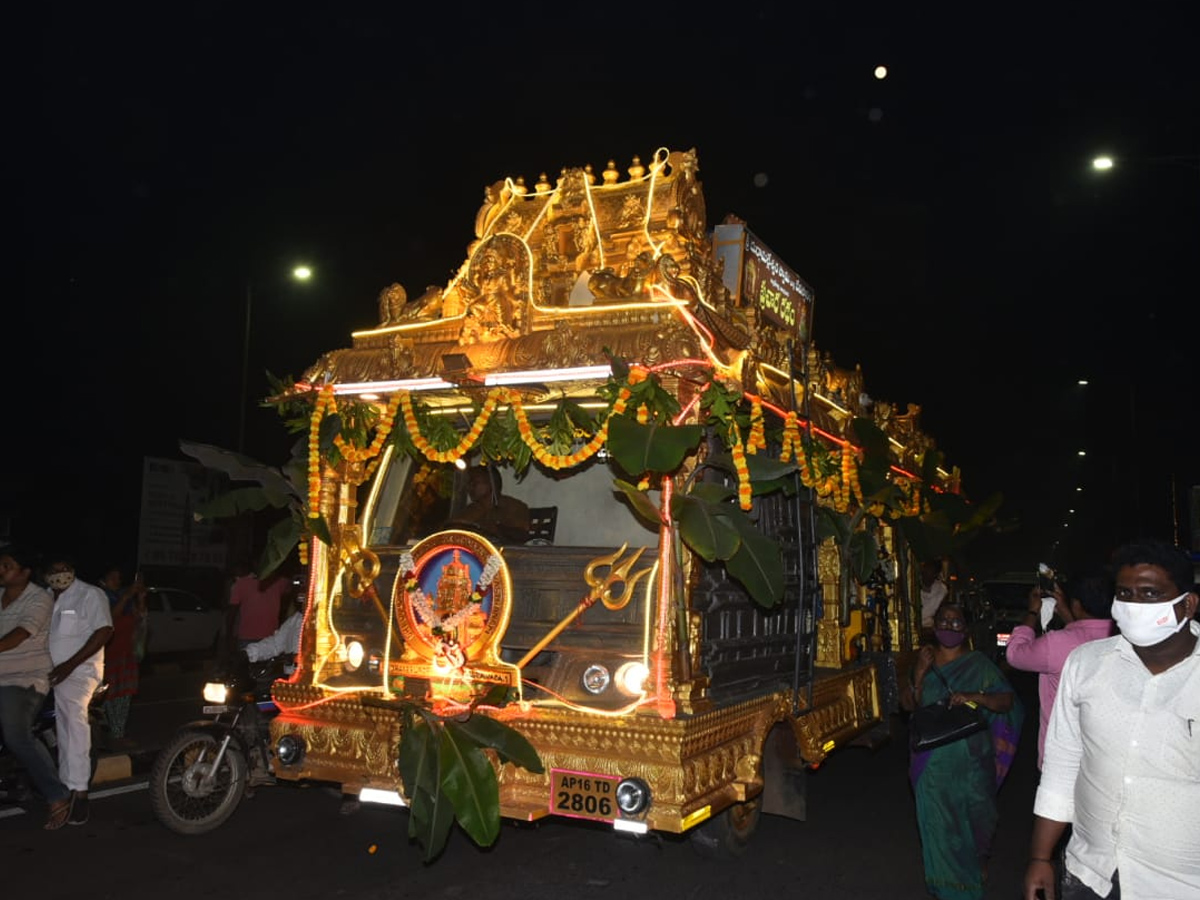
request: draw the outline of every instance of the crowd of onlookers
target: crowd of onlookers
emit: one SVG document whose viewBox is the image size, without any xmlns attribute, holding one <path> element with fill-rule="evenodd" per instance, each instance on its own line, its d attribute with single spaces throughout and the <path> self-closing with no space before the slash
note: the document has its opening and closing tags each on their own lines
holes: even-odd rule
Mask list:
<svg viewBox="0 0 1200 900">
<path fill-rule="evenodd" d="M 102 736 L 112 750 L 130 746 L 126 731 L 132 700 L 138 691 L 140 670 L 148 639 L 147 589 L 140 573 L 127 585 L 118 567 L 108 567 L 92 584 L 77 576 L 75 563 L 66 556 L 35 557 L 29 550 L 10 544 L 0 548 L 0 731 L 10 752 L 24 768 L 49 809 L 45 827 L 51 830 L 88 821 L 88 790 L 92 766 L 92 707 L 100 713 Z M 225 635 L 229 646 L 243 648 L 276 635 L 289 597 L 297 593 L 292 579 L 280 574 L 260 580 L 243 565 L 232 580 L 226 604 Z M 53 692 L 57 761 L 34 733 L 34 722 Z"/>
</svg>

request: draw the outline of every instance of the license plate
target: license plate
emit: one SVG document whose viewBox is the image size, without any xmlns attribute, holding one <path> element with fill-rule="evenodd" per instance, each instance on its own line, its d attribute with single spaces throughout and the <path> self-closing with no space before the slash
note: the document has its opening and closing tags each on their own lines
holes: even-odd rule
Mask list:
<svg viewBox="0 0 1200 900">
<path fill-rule="evenodd" d="M 614 776 L 558 769 L 551 769 L 551 784 L 552 794 L 550 802 L 551 812 L 558 815 L 603 821 L 612 821 L 619 816 L 616 804 L 616 787 L 621 778 Z"/>
<path fill-rule="evenodd" d="M 203 715 L 215 715 L 227 712 L 229 708 L 227 705 L 205 705 L 202 709 Z"/>
</svg>

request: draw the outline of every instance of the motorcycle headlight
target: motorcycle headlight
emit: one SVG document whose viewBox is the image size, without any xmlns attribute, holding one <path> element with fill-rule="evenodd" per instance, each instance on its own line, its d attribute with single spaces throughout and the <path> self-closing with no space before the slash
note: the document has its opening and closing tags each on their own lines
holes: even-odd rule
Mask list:
<svg viewBox="0 0 1200 900">
<path fill-rule="evenodd" d="M 206 703 L 215 704 L 226 704 L 228 697 L 229 689 L 226 684 L 217 682 L 209 682 L 204 685 L 203 692 L 203 698 Z"/>
</svg>

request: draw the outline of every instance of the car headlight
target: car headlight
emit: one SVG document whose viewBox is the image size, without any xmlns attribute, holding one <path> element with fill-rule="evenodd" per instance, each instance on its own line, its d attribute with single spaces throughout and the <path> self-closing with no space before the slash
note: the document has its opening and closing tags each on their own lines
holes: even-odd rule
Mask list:
<svg viewBox="0 0 1200 900">
<path fill-rule="evenodd" d="M 351 639 L 346 641 L 344 648 L 346 670 L 351 672 L 356 671 L 362 666 L 365 656 L 365 649 L 363 645 L 360 641 Z"/>
<path fill-rule="evenodd" d="M 228 697 L 229 689 L 226 684 L 217 682 L 209 682 L 204 685 L 203 692 L 203 698 L 206 703 L 215 704 L 226 704 Z"/>
<path fill-rule="evenodd" d="M 587 667 L 583 673 L 581 680 L 582 685 L 585 690 L 594 695 L 598 695 L 607 689 L 611 681 L 611 675 L 607 667 L 599 664 L 594 664 Z"/>
<path fill-rule="evenodd" d="M 637 696 L 642 694 L 649 671 L 646 665 L 640 661 L 631 661 L 620 666 L 615 674 L 614 679 L 617 688 L 620 692 L 629 696 Z"/>
</svg>

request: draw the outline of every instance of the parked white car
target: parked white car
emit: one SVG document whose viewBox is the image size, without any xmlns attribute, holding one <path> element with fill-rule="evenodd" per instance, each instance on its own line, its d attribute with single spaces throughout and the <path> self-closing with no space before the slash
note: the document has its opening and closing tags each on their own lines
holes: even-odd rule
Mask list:
<svg viewBox="0 0 1200 900">
<path fill-rule="evenodd" d="M 157 655 L 208 650 L 216 648 L 223 626 L 224 615 L 220 609 L 194 593 L 174 588 L 148 588 L 146 593 L 147 627 L 146 655 Z"/>
</svg>

